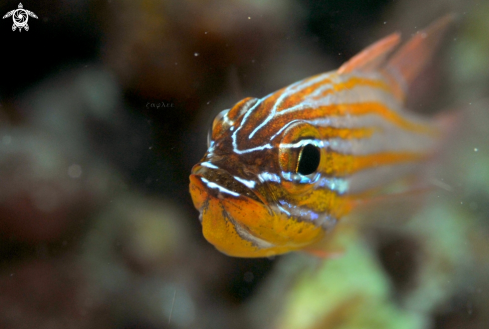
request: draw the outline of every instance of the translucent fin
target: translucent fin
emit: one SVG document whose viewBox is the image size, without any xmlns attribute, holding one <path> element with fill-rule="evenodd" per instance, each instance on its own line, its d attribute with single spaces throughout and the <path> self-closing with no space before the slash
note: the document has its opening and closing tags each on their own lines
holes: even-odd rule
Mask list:
<svg viewBox="0 0 489 329">
<path fill-rule="evenodd" d="M 351 204 L 352 208 L 352 216 L 346 220 L 351 224 L 363 226 L 397 226 L 407 221 L 414 216 L 415 213 L 422 209 L 429 194 L 436 190 L 436 187 L 428 183 L 414 184 L 408 186 L 402 191 L 391 193 L 385 193 L 368 196 L 368 195 L 352 198 Z"/>
<path fill-rule="evenodd" d="M 387 58 L 394 49 L 400 43 L 400 33 L 394 33 L 378 41 L 365 49 L 345 63 L 338 69 L 337 74 L 343 74 L 355 71 L 364 72 L 380 71 L 392 85 L 395 95 L 400 99 L 404 99 L 409 86 L 430 61 L 440 44 L 447 29 L 453 21 L 455 16 L 451 14 L 439 19 L 427 28 L 417 33 L 405 44 L 389 58 Z"/>
<path fill-rule="evenodd" d="M 386 58 L 391 52 L 400 42 L 400 33 L 394 33 L 378 41 L 365 49 L 345 63 L 338 69 L 337 73 L 340 74 L 349 73 L 353 71 L 359 71 L 366 72 L 376 70 L 378 69 L 380 65 L 385 63 Z"/>
<path fill-rule="evenodd" d="M 351 236 L 356 234 L 357 227 L 351 225 L 347 223 L 340 222 L 335 228 L 327 232 L 324 237 L 320 240 L 312 244 L 301 250 L 301 252 L 305 253 L 312 256 L 322 259 L 332 259 L 342 257 L 346 251 L 349 244 L 349 240 Z"/>
<path fill-rule="evenodd" d="M 430 61 L 440 44 L 447 29 L 454 20 L 455 16 L 451 14 L 439 19 L 425 29 L 417 33 L 390 58 L 382 70 L 387 79 L 392 83 L 396 96 L 401 99 L 404 99 L 409 86 Z"/>
</svg>

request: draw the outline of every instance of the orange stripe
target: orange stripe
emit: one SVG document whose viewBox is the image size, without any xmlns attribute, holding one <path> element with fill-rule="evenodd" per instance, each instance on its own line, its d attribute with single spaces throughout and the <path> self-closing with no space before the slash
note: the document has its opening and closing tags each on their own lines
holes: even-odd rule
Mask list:
<svg viewBox="0 0 489 329">
<path fill-rule="evenodd" d="M 357 77 L 353 77 L 348 80 L 341 83 L 335 84 L 333 85 L 332 89 L 325 90 L 325 91 L 313 99 L 318 99 L 323 97 L 334 92 L 338 92 L 343 90 L 352 89 L 357 86 L 366 86 L 383 90 L 391 94 L 392 90 L 384 81 L 380 80 L 375 80 Z"/>
<path fill-rule="evenodd" d="M 308 96 L 320 87 L 324 85 L 324 84 L 331 83 L 331 79 L 326 78 L 316 83 L 315 83 L 299 92 L 291 93 L 290 96 L 286 97 L 282 102 L 283 106 L 277 111 L 279 112 L 284 109 L 291 107 L 294 104 L 298 104 L 301 102 Z M 316 78 L 316 76 L 314 76 L 304 81 L 303 83 L 306 83 L 312 79 Z"/>
<path fill-rule="evenodd" d="M 391 92 L 390 88 L 384 81 L 380 80 L 375 80 L 357 77 L 353 77 L 348 80 L 340 83 L 334 84 L 331 89 L 326 90 L 315 98 L 320 98 L 332 93 L 348 89 L 352 89 L 357 86 L 369 86 L 369 87 L 381 89 L 387 92 Z M 299 92 L 293 93 L 284 100 L 281 107 L 278 112 L 293 106 L 294 104 L 298 104 L 302 101 L 308 96 L 319 88 L 325 84 L 332 82 L 332 79 L 325 79 L 316 83 L 315 83 Z M 303 83 L 307 83 L 310 80 L 315 78 L 315 76 L 304 81 Z M 282 94 L 286 88 L 283 89 L 276 92 Z"/>
<path fill-rule="evenodd" d="M 391 90 L 390 86 L 385 83 L 384 81 L 380 80 L 369 79 L 358 77 L 352 77 L 352 78 L 343 83 L 337 84 L 332 87 L 337 91 L 341 91 L 347 89 L 352 89 L 358 85 L 381 89 L 385 91 L 390 92 Z"/>
<path fill-rule="evenodd" d="M 436 135 L 439 133 L 433 128 L 428 125 L 424 124 L 414 123 L 404 118 L 400 115 L 381 103 L 377 102 L 365 102 L 367 103 L 347 104 L 339 106 L 339 112 L 344 115 L 345 114 L 361 115 L 372 114 L 376 114 L 381 116 L 387 120 L 406 130 L 431 135 Z"/>
<path fill-rule="evenodd" d="M 355 157 L 352 164 L 351 172 L 356 172 L 365 169 L 381 166 L 401 163 L 406 162 L 411 162 L 418 161 L 424 158 L 424 155 L 419 153 L 403 152 L 398 153 L 390 152 L 386 152 L 384 153 L 380 153 L 368 155 L 358 156 Z"/>
<path fill-rule="evenodd" d="M 279 120 L 286 121 L 293 119 L 311 120 L 323 118 L 334 115 L 342 116 L 349 115 L 354 115 L 361 116 L 371 114 L 376 114 L 401 128 L 414 132 L 435 136 L 439 136 L 439 131 L 427 124 L 416 123 L 412 122 L 393 111 L 380 102 L 365 102 L 363 103 L 341 104 L 328 105 L 312 109 L 306 109 L 288 114 L 286 114 Z"/>
<path fill-rule="evenodd" d="M 321 161 L 320 170 L 328 175 L 337 175 L 342 176 L 351 174 L 362 170 L 381 166 L 397 164 L 401 163 L 418 161 L 424 158 L 425 156 L 419 153 L 403 152 L 396 153 L 392 152 L 388 152 L 365 155 L 356 155 L 342 154 L 334 152 L 327 152 L 326 156 Z"/>
<path fill-rule="evenodd" d="M 364 138 L 370 137 L 377 130 L 373 128 L 345 128 L 325 127 L 319 126 L 317 128 L 320 134 L 324 139 L 329 138 L 335 138 L 337 137 L 345 139 L 349 139 Z"/>
</svg>

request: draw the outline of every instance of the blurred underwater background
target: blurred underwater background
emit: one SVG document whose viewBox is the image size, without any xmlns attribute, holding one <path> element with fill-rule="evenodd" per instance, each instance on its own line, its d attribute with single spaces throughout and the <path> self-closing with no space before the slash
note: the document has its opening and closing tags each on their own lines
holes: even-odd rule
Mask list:
<svg viewBox="0 0 489 329">
<path fill-rule="evenodd" d="M 489 328 L 489 304 L 489 97 L 489 1 L 480 0 L 317 0 L 136 0 L 132 1 L 52 0 L 22 3 L 39 18 L 29 18 L 29 31 L 12 31 L 12 18 L 1 20 L 2 72 L 0 83 L 0 328 L 92 328 L 139 329 L 178 328 L 424 329 Z M 299 253 L 263 259 L 238 259 L 221 254 L 203 238 L 198 216 L 188 192 L 188 176 L 192 167 L 205 154 L 207 132 L 215 115 L 247 96 L 261 97 L 303 78 L 335 69 L 367 45 L 395 31 L 401 31 L 405 39 L 437 18 L 451 12 L 459 16 L 441 51 L 411 92 L 410 109 L 430 116 L 447 110 L 458 111 L 457 126 L 442 152 L 434 174 L 436 188 L 406 221 L 367 224 L 360 229 L 345 229 L 335 236 L 344 248 L 343 256 L 326 260 Z M 4 0 L 0 5 L 2 15 L 18 7 L 17 1 Z"/>
</svg>

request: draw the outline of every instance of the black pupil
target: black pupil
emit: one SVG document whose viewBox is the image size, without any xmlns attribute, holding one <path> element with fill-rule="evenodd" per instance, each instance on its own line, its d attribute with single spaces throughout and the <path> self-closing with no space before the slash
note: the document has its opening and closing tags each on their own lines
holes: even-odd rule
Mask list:
<svg viewBox="0 0 489 329">
<path fill-rule="evenodd" d="M 302 175 L 308 175 L 314 173 L 317 169 L 319 165 L 320 161 L 320 152 L 319 148 L 311 144 L 307 144 L 302 150 L 299 159 L 299 163 L 297 172 Z"/>
</svg>

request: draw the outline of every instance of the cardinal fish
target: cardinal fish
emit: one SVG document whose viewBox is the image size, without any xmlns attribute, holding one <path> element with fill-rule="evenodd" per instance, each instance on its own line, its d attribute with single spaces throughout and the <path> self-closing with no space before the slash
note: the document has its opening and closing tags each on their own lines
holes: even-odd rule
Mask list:
<svg viewBox="0 0 489 329">
<path fill-rule="evenodd" d="M 409 86 L 428 64 L 452 20 L 452 16 L 445 16 L 414 36 L 404 45 L 394 52 L 401 39 L 398 33 L 392 34 L 371 45 L 345 63 L 337 70 L 301 80 L 260 99 L 248 97 L 216 116 L 208 137 L 208 149 L 201 162 L 193 167 L 190 177 L 190 192 L 195 206 L 200 212 L 200 218 L 205 238 L 221 252 L 234 257 L 266 257 L 306 248 L 325 238 L 341 219 L 355 209 L 361 200 L 387 193 L 383 187 L 415 174 L 421 164 L 433 155 L 441 139 L 443 127 L 438 120 L 410 112 L 404 106 Z"/>
</svg>

